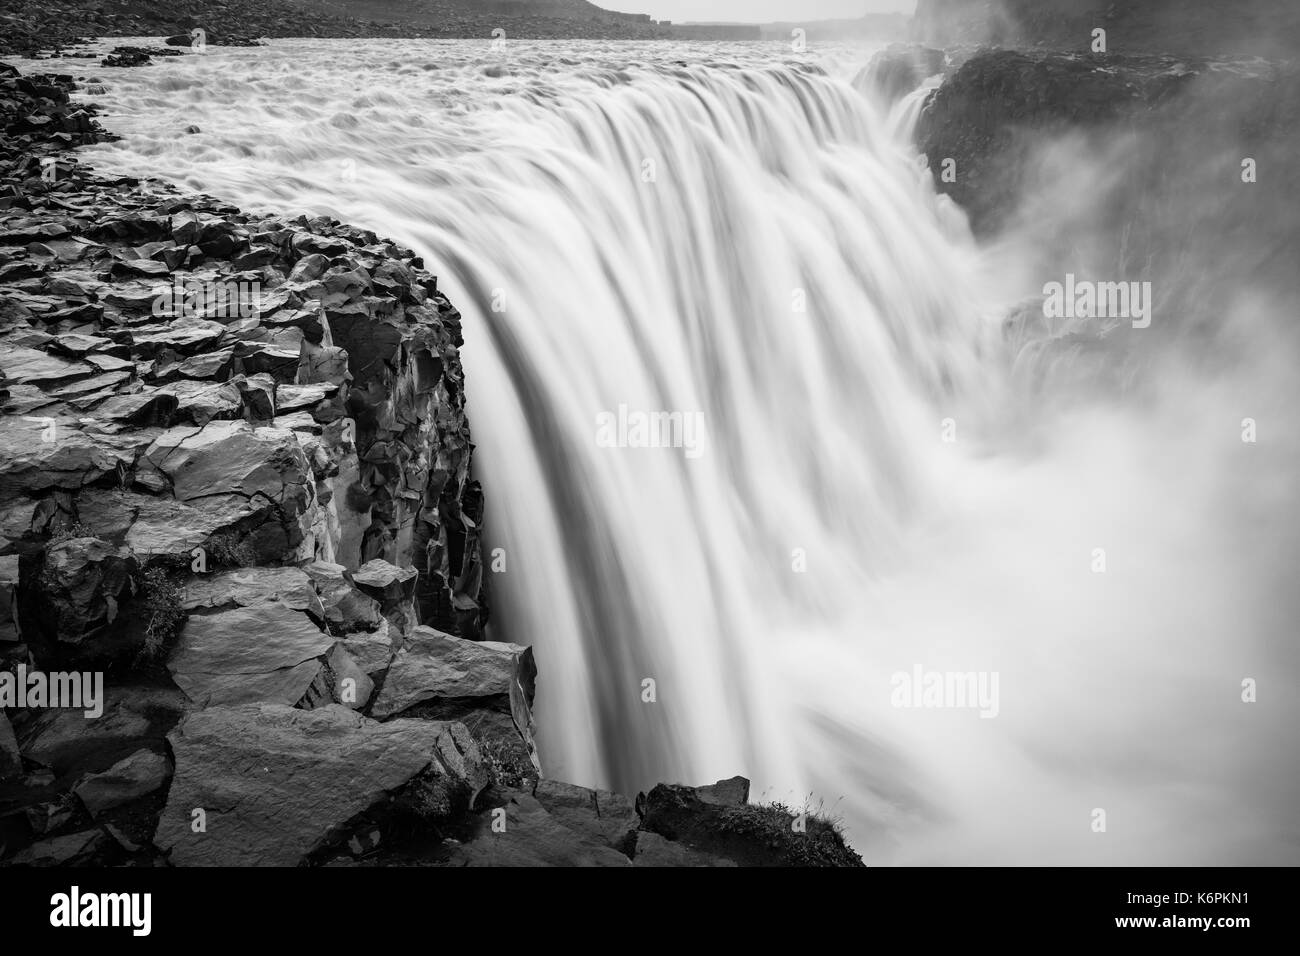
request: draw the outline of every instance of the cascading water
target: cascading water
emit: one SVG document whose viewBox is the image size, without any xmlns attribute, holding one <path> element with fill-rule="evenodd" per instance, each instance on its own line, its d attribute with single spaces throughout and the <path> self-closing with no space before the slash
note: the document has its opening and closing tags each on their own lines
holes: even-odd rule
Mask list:
<svg viewBox="0 0 1300 956">
<path fill-rule="evenodd" d="M 494 546 L 505 565 L 492 581 L 497 635 L 537 647 L 539 743 L 548 776 L 632 792 L 661 780 L 701 782 L 743 772 L 765 799 L 824 802 L 871 862 L 1193 862 L 1294 858 L 1294 848 L 1269 842 L 1297 792 L 1293 775 L 1269 774 L 1268 747 L 1284 738 L 1288 703 L 1251 728 L 1257 748 L 1226 745 L 1254 716 L 1235 701 L 1238 676 L 1296 665 L 1272 640 L 1286 619 L 1283 579 L 1248 567 L 1193 561 L 1189 547 L 1231 554 L 1290 493 L 1264 476 L 1293 461 L 1282 448 L 1257 472 L 1196 444 L 1214 396 L 1185 389 L 1135 415 L 1100 402 L 1037 414 L 1015 388 L 996 319 L 1019 288 L 979 250 L 905 145 L 919 99 L 887 118 L 840 77 L 770 45 L 709 45 L 278 41 L 266 49 L 210 52 L 111 75 L 104 121 L 125 140 L 93 151 L 99 168 L 168 177 L 249 207 L 336 215 L 421 250 L 464 315 L 469 405 Z M 892 707 L 891 675 L 920 667 L 999 674 L 999 715 Z M 675 447 L 607 447 L 599 425 L 660 411 L 703 429 Z M 1106 841 L 1088 828 L 1091 809 L 1105 806 L 1123 835 Z M 1232 516 L 1191 532 L 1186 515 L 1219 508 Z M 1278 568 L 1295 568 L 1295 541 L 1272 538 Z M 1089 555 L 1105 543 L 1117 572 L 1090 574 Z M 1202 467 L 1188 474 L 1173 453 L 1181 449 Z"/>
</svg>

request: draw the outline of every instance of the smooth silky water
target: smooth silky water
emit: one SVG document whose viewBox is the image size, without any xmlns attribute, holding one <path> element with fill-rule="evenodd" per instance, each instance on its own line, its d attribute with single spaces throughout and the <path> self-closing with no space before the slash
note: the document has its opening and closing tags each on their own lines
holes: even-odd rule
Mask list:
<svg viewBox="0 0 1300 956">
<path fill-rule="evenodd" d="M 1154 365 L 1139 402 L 1085 372 L 1026 386 L 1002 319 L 1027 290 L 1013 243 L 980 250 L 959 211 L 938 196 L 909 143 L 921 93 L 886 114 L 850 83 L 871 51 L 838 46 L 795 56 L 786 45 L 303 40 L 157 60 L 145 69 L 85 69 L 105 84 L 103 122 L 124 139 L 85 151 L 101 171 L 157 176 L 256 210 L 333 215 L 417 249 L 463 315 L 469 408 L 492 548 L 504 549 L 505 570 L 492 576 L 493 636 L 536 646 L 538 742 L 547 776 L 634 793 L 659 781 L 704 782 L 739 773 L 753 778 L 755 796 L 836 815 L 869 863 L 1297 863 L 1295 711 L 1296 441 L 1287 431 L 1295 367 L 1275 352 L 1206 380 L 1173 355 Z M 915 669 L 998 674 L 998 712 L 893 707 L 893 675 Z M 620 408 L 699 416 L 705 430 L 689 448 L 604 447 L 596 423 Z M 1272 423 L 1268 441 L 1243 445 L 1237 423 L 1247 414 Z M 1259 680 L 1260 703 L 1240 702 L 1244 677 Z M 1106 809 L 1107 833 L 1092 832 L 1093 809 Z M 1106 573 L 1094 573 L 1094 548 L 1106 549 Z"/>
</svg>

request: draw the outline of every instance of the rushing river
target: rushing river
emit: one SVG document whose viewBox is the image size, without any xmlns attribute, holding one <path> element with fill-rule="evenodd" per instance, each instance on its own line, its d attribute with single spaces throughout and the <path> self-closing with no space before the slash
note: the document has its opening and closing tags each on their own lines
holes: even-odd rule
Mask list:
<svg viewBox="0 0 1300 956">
<path fill-rule="evenodd" d="M 332 214 L 417 248 L 464 315 L 469 407 L 493 548 L 503 549 L 505 569 L 492 578 L 495 636 L 537 648 L 539 745 L 548 776 L 634 792 L 661 780 L 699 783 L 739 773 L 752 777 L 755 797 L 826 810 L 872 863 L 1089 863 L 1296 862 L 1296 585 L 1294 389 L 1286 362 L 1262 348 L 1249 367 L 1201 379 L 1171 352 L 1131 401 L 1104 375 L 1022 376 L 1002 319 L 1028 289 L 1013 250 L 978 248 L 958 211 L 937 196 L 908 143 L 916 101 L 888 116 L 849 82 L 868 54 L 847 48 L 796 55 L 783 45 L 302 41 L 159 60 L 140 70 L 83 69 L 106 84 L 104 123 L 125 139 L 88 151 L 99 169 L 159 176 L 254 209 Z M 981 674 L 985 707 L 899 706 L 899 674 Z M 662 433 L 670 447 L 636 447 L 651 412 L 675 413 Z M 1244 417 L 1261 422 L 1257 444 L 1240 441 Z M 1258 703 L 1241 702 L 1243 679 L 1258 680 Z"/>
</svg>

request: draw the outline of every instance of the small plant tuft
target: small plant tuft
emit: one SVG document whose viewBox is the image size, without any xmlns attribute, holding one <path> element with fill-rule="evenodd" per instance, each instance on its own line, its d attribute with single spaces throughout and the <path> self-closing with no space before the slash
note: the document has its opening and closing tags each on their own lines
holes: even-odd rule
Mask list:
<svg viewBox="0 0 1300 956">
<path fill-rule="evenodd" d="M 140 655 L 147 660 L 155 660 L 161 656 L 168 641 L 175 636 L 186 616 L 182 606 L 183 588 L 163 567 L 149 566 L 139 574 L 138 591 L 143 597 L 146 619 L 145 642 Z"/>
</svg>

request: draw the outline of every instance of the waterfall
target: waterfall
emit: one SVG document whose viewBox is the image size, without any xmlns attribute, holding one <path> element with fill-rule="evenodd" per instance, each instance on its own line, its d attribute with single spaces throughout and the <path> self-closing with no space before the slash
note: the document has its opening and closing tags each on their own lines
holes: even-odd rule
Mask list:
<svg viewBox="0 0 1300 956">
<path fill-rule="evenodd" d="M 1242 661 L 1220 638 L 1244 627 L 1232 599 L 1268 594 L 1273 580 L 1192 563 L 1183 515 L 1224 500 L 1220 468 L 1187 475 L 1151 451 L 1155 435 L 1186 445 L 1205 403 L 1161 404 L 1140 421 L 1113 408 L 1074 408 L 1042 422 L 1014 383 L 999 320 L 1015 293 L 906 144 L 922 100 L 914 94 L 890 117 L 836 73 L 776 45 L 726 45 L 279 41 L 262 50 L 214 50 L 111 76 L 104 121 L 125 139 L 93 150 L 99 168 L 172 177 L 250 208 L 330 213 L 419 249 L 464 317 L 469 408 L 499 571 L 492 578 L 495 636 L 537 648 L 539 745 L 548 776 L 633 792 L 660 781 L 703 782 L 738 773 L 754 779 L 756 796 L 838 815 L 870 862 L 1187 862 L 1224 845 L 1261 852 L 1286 787 L 1260 791 L 1251 822 L 1231 816 L 1244 788 L 1219 779 L 1260 769 L 1254 754 L 1218 750 L 1208 715 L 1239 725 L 1236 681 L 1271 658 L 1257 646 Z M 899 708 L 892 681 L 918 667 L 1000 674 L 1001 714 Z M 1089 555 L 1102 543 L 1143 577 L 1090 574 Z M 1087 825 L 1092 808 L 1106 806 L 1130 836 L 1100 841 Z M 1196 548 L 1230 547 L 1249 522 L 1196 539 Z M 1215 818 L 1224 832 L 1180 845 L 1191 822 Z"/>
</svg>

